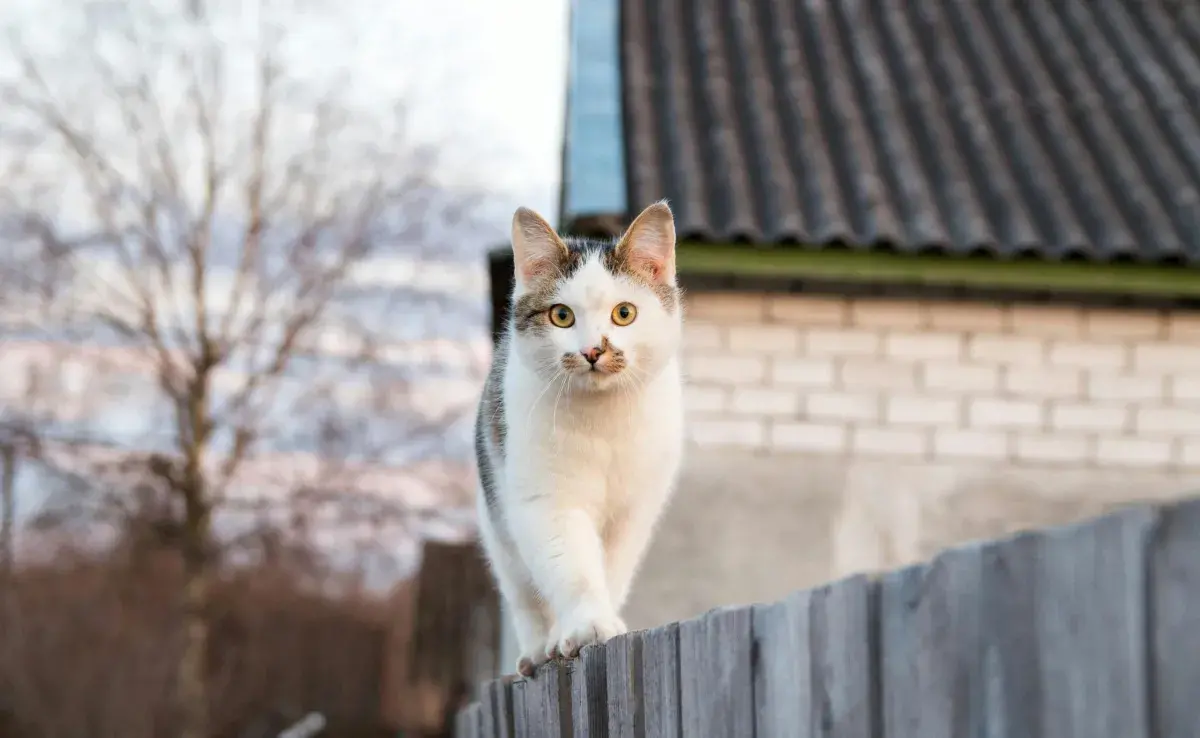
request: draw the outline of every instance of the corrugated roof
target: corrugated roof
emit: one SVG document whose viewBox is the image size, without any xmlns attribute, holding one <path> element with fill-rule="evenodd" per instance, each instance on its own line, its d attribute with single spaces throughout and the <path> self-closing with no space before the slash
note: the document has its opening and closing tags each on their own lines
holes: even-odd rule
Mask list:
<svg viewBox="0 0 1200 738">
<path fill-rule="evenodd" d="M 989 252 L 994 254 L 1200 264 L 1200 4 L 1149 0 L 1018 2 L 1010 0 L 621 0 L 622 91 L 628 210 L 666 196 L 676 212 L 681 238 L 727 242 L 883 245 L 905 251 Z M 588 91 L 576 86 L 571 99 L 587 98 Z"/>
</svg>

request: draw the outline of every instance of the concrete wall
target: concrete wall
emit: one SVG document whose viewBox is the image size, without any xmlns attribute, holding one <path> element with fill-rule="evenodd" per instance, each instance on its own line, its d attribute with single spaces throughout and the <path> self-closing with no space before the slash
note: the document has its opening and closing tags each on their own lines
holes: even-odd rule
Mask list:
<svg viewBox="0 0 1200 738">
<path fill-rule="evenodd" d="M 895 567 L 925 557 L 948 545 L 1028 527 L 1078 519 L 1135 500 L 1162 500 L 1200 491 L 1200 315 L 1041 307 L 1015 307 L 731 294 L 696 294 L 689 297 L 686 351 L 691 452 L 686 476 L 653 545 L 626 612 L 631 626 L 642 627 L 690 616 L 714 606 L 770 599 L 850 573 Z"/>
</svg>

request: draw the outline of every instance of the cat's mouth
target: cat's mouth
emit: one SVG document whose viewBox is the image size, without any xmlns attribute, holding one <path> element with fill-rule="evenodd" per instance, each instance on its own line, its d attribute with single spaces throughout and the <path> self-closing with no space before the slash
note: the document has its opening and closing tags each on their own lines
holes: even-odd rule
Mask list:
<svg viewBox="0 0 1200 738">
<path fill-rule="evenodd" d="M 562 366 L 570 374 L 596 380 L 615 375 L 624 370 L 626 362 L 623 352 L 611 349 L 590 361 L 586 356 L 573 353 L 564 354 L 562 358 Z"/>
</svg>

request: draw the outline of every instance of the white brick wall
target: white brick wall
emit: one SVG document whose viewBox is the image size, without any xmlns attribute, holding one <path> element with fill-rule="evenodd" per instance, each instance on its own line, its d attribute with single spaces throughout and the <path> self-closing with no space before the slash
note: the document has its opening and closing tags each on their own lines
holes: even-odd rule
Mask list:
<svg viewBox="0 0 1200 738">
<path fill-rule="evenodd" d="M 747 294 L 725 295 L 698 293 L 689 296 L 685 349 L 691 441 L 700 446 L 731 446 L 771 451 L 915 458 L 1007 461 L 1012 464 L 1110 468 L 1200 468 L 1200 316 L 1193 314 L 1028 306 L 1003 306 Z"/>
</svg>

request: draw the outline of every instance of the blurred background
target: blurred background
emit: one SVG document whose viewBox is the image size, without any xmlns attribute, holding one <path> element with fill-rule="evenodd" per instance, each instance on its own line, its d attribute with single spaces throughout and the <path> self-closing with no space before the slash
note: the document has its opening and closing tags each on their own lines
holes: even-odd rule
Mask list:
<svg viewBox="0 0 1200 738">
<path fill-rule="evenodd" d="M 0 12 L 0 606 L 0 738 L 323 736 L 447 736 L 447 719 L 480 681 L 512 671 L 511 632 L 474 542 L 474 407 L 512 287 L 507 228 L 517 205 L 534 207 L 565 232 L 611 237 L 647 204 L 666 196 L 676 212 L 684 288 L 689 462 L 626 608 L 631 628 L 651 627 L 720 606 L 770 600 L 841 576 L 905 566 L 957 543 L 1085 517 L 1129 502 L 1173 499 L 1200 488 L 1200 8 L 1172 3 L 1046 4 L 620 0 L 245 2 L 241 0 L 9 0 Z"/>
<path fill-rule="evenodd" d="M 315 711 L 326 721 L 325 735 L 396 735 L 399 710 L 384 697 L 413 695 L 405 675 L 418 592 L 439 611 L 422 643 L 439 657 L 463 638 L 452 629 L 472 612 L 442 598 L 446 589 L 489 601 L 491 585 L 463 570 L 483 572 L 472 549 L 474 476 L 471 446 L 474 402 L 491 354 L 485 248 L 505 241 L 512 210 L 523 203 L 552 213 L 557 194 L 565 71 L 564 3 L 528 2 L 506 8 L 479 2 L 246 3 L 239 0 L 6 3 L 0 18 L 0 455 L 3 473 L 0 548 L 0 736 L 271 736 Z M 438 735 L 442 718 L 436 694 L 416 725 Z"/>
</svg>

